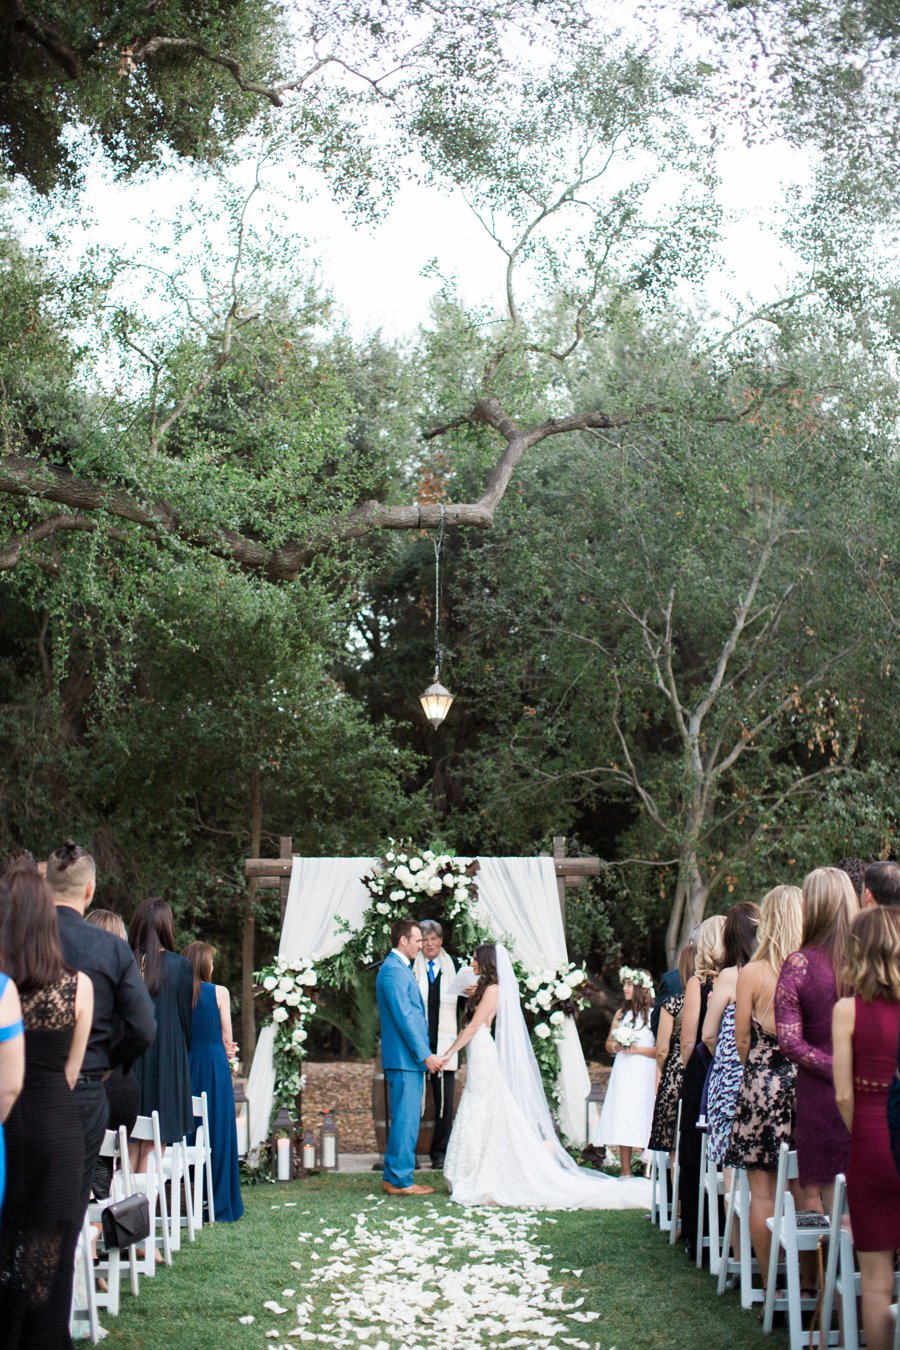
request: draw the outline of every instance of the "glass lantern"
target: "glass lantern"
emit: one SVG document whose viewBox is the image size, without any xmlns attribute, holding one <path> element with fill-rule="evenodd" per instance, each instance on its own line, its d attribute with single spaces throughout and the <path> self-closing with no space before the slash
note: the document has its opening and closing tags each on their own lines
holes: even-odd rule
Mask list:
<svg viewBox="0 0 900 1350">
<path fill-rule="evenodd" d="M 287 1108 L 280 1106 L 273 1124 L 270 1143 L 271 1147 L 272 1171 L 278 1182 L 291 1182 L 294 1178 L 294 1150 L 296 1134 L 293 1120 Z"/>
</svg>

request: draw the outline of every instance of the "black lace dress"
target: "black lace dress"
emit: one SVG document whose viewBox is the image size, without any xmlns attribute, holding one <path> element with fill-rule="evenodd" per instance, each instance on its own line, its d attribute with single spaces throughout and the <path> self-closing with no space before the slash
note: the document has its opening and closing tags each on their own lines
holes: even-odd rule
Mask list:
<svg viewBox="0 0 900 1350">
<path fill-rule="evenodd" d="M 84 1145 L 79 1113 L 63 1072 L 74 1030 L 77 975 L 69 971 L 55 983 L 21 995 L 25 1034 L 26 1068 L 24 1087 L 5 1124 L 8 1167 L 7 1189 L 0 1229 L 0 1335 L 4 1350 L 66 1350 L 72 1345 L 69 1330 L 75 1248 L 81 1223 L 81 1190 Z"/>
<path fill-rule="evenodd" d="M 674 1020 L 669 1050 L 663 1066 L 656 1098 L 649 1146 L 651 1150 L 671 1150 L 674 1146 L 677 1112 L 683 1077 L 683 1068 L 681 1060 L 681 1017 L 685 996 L 682 991 L 665 1002 L 662 1007 Z"/>
</svg>

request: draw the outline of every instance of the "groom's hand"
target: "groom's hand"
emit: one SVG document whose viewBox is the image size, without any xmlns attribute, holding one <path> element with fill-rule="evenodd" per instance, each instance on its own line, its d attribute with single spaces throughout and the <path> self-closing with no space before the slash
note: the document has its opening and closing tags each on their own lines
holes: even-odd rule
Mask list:
<svg viewBox="0 0 900 1350">
<path fill-rule="evenodd" d="M 443 1067 L 443 1060 L 434 1054 L 428 1056 L 425 1062 L 426 1069 L 431 1073 L 439 1072 Z"/>
</svg>

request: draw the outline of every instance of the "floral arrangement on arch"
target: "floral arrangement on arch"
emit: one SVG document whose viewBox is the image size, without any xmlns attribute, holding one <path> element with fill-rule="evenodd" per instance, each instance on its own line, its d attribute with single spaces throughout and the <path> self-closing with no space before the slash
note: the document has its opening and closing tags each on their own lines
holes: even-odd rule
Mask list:
<svg viewBox="0 0 900 1350">
<path fill-rule="evenodd" d="M 532 1042 L 547 1096 L 555 1103 L 559 1102 L 558 1078 L 560 1070 L 559 1044 L 563 1036 L 566 1017 L 575 1017 L 590 1002 L 578 993 L 587 985 L 586 971 L 574 963 L 567 962 L 557 967 L 528 975 L 517 969 L 518 977 L 526 995 L 523 1005 L 526 1013 L 530 1014 Z"/>
<path fill-rule="evenodd" d="M 254 973 L 256 999 L 263 1017 L 275 1027 L 273 1058 L 275 1074 L 275 1109 L 283 1106 L 294 1112 L 297 1094 L 305 1087 L 305 1077 L 301 1067 L 308 1035 L 307 1024 L 316 1011 L 316 1003 L 309 991 L 318 984 L 318 974 L 312 962 L 302 960 L 291 962 L 278 958 L 271 964 Z"/>
</svg>

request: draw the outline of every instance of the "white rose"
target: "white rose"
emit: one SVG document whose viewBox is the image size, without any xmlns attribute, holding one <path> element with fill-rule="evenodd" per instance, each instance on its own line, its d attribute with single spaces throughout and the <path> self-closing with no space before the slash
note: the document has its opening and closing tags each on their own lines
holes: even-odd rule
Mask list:
<svg viewBox="0 0 900 1350">
<path fill-rule="evenodd" d="M 279 983 L 279 989 L 284 993 L 288 992 L 292 989 L 294 982 L 291 976 L 282 976 Z"/>
<path fill-rule="evenodd" d="M 310 968 L 303 975 L 300 982 L 305 986 L 310 987 L 317 985 L 317 974 L 314 969 Z"/>
<path fill-rule="evenodd" d="M 385 856 L 387 862 L 395 862 L 395 855 L 393 851 L 388 851 Z"/>
<path fill-rule="evenodd" d="M 397 861 L 402 864 L 406 864 L 408 860 L 408 855 L 404 854 L 399 854 L 397 857 Z"/>
<path fill-rule="evenodd" d="M 422 854 L 423 859 L 427 862 L 433 862 L 435 859 L 435 853 L 431 850 L 425 850 Z"/>
<path fill-rule="evenodd" d="M 412 886 L 413 880 L 412 874 L 408 868 L 404 867 L 398 867 L 395 874 L 397 881 L 404 887 L 408 889 Z"/>
<path fill-rule="evenodd" d="M 553 997 L 549 989 L 541 988 L 536 995 L 536 1002 L 540 1004 L 543 1008 L 549 1008 L 553 1000 Z"/>
<path fill-rule="evenodd" d="M 308 1033 L 304 1028 L 300 1027 L 295 1029 L 292 1035 L 292 1040 L 296 1043 L 302 1044 L 307 1038 Z"/>
<path fill-rule="evenodd" d="M 579 968 L 577 968 L 570 972 L 567 978 L 569 983 L 573 986 L 577 987 L 585 982 L 587 977 L 585 971 Z"/>
<path fill-rule="evenodd" d="M 286 1008 L 282 1007 L 278 1007 L 273 1012 L 272 1017 L 274 1023 L 281 1023 L 288 1019 L 289 1014 Z"/>
<path fill-rule="evenodd" d="M 405 898 L 406 892 L 402 889 L 398 888 L 390 892 L 389 899 L 394 902 L 401 901 Z"/>
<path fill-rule="evenodd" d="M 419 871 L 423 867 L 423 863 L 421 859 L 417 857 L 413 857 L 409 859 L 409 867 L 410 871 L 415 872 Z"/>
<path fill-rule="evenodd" d="M 382 915 L 387 915 L 390 911 L 390 905 L 386 902 L 378 902 L 375 907 L 376 908 L 376 912 Z"/>
<path fill-rule="evenodd" d="M 277 979 L 271 975 L 265 978 L 263 982 L 263 987 L 266 991 L 270 992 L 274 990 L 278 983 Z"/>
<path fill-rule="evenodd" d="M 535 992 L 540 987 L 541 981 L 539 976 L 535 975 L 530 975 L 525 982 L 526 986 L 531 992 Z"/>
<path fill-rule="evenodd" d="M 564 982 L 558 982 L 554 989 L 554 993 L 557 999 L 564 1001 L 572 997 L 572 990 L 569 984 Z"/>
<path fill-rule="evenodd" d="M 280 986 L 273 991 L 273 1000 L 281 1004 L 285 999 L 286 995 Z"/>
<path fill-rule="evenodd" d="M 541 975 L 541 980 L 543 984 L 550 985 L 555 984 L 557 977 L 556 972 L 551 970 L 545 970 Z"/>
<path fill-rule="evenodd" d="M 534 1029 L 534 1034 L 541 1039 L 546 1039 L 550 1037 L 551 1033 L 549 1026 L 545 1023 L 538 1023 Z"/>
<path fill-rule="evenodd" d="M 552 1026 L 559 1026 L 563 1024 L 565 1020 L 565 1015 L 562 1010 L 556 1009 L 550 1016 L 549 1020 Z"/>
<path fill-rule="evenodd" d="M 434 895 L 438 894 L 442 889 L 442 883 L 440 879 L 434 876 L 428 884 L 427 889 L 429 894 Z"/>
<path fill-rule="evenodd" d="M 454 900 L 461 903 L 466 901 L 467 897 L 467 889 L 463 886 L 458 886 L 454 892 Z"/>
<path fill-rule="evenodd" d="M 284 1002 L 289 1006 L 295 1007 L 301 1002 L 301 996 L 299 992 L 294 990 L 285 995 Z"/>
</svg>

